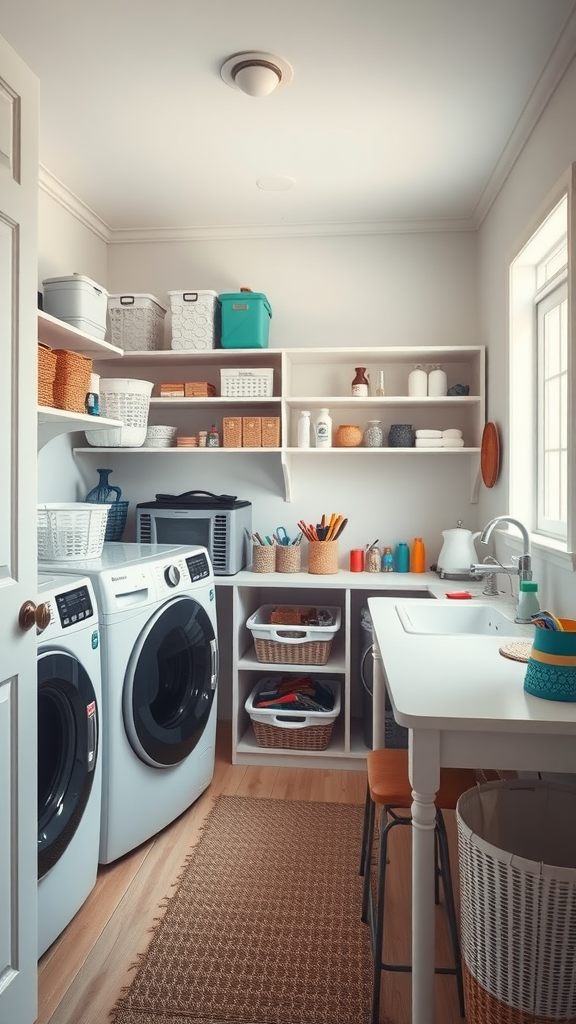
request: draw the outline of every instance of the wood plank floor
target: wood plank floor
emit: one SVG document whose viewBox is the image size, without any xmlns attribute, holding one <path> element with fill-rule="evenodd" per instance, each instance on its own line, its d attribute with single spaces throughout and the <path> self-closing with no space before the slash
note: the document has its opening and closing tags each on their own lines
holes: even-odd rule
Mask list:
<svg viewBox="0 0 576 1024">
<path fill-rule="evenodd" d="M 230 762 L 230 723 L 219 723 L 215 772 L 211 786 L 186 813 L 151 840 L 113 864 L 101 867 L 95 888 L 73 921 L 38 962 L 38 1024 L 107 1024 L 111 1010 L 125 985 L 131 981 L 131 968 L 148 943 L 150 930 L 161 913 L 159 906 L 178 878 L 184 860 L 217 796 L 224 794 L 280 799 L 364 803 L 366 782 L 365 771 L 233 766 Z M 410 828 L 392 829 L 390 847 L 390 867 L 387 873 L 387 959 L 410 961 Z M 383 974 L 381 1021 L 410 1024 L 410 975 Z M 440 1024 L 460 1023 L 454 978 L 441 976 L 436 978 L 436 1021 Z M 449 957 L 443 908 L 438 909 L 437 963 L 449 963 Z M 457 865 L 453 816 L 446 815 L 455 877 Z"/>
</svg>

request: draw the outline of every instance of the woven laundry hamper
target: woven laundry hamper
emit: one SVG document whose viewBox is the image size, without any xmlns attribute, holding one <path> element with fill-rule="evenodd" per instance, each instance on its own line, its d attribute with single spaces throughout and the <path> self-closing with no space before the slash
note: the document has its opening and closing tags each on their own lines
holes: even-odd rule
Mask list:
<svg viewBox="0 0 576 1024">
<path fill-rule="evenodd" d="M 533 780 L 518 779 L 490 782 L 462 794 L 456 809 L 461 887 L 461 935 L 467 1024 L 549 1024 L 576 1021 L 576 792 L 576 786 Z"/>
</svg>

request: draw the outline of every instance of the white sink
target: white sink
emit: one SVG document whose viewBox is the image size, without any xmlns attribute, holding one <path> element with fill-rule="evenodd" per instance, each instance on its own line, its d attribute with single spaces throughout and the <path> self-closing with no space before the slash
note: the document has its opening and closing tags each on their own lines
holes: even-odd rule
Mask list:
<svg viewBox="0 0 576 1024">
<path fill-rule="evenodd" d="M 509 615 L 498 609 L 492 604 L 472 599 L 440 604 L 429 602 L 396 604 L 396 610 L 404 630 L 409 633 L 455 635 L 467 634 L 480 635 L 531 636 L 533 627 L 529 625 L 518 624 L 513 621 L 514 612 L 511 608 Z"/>
</svg>

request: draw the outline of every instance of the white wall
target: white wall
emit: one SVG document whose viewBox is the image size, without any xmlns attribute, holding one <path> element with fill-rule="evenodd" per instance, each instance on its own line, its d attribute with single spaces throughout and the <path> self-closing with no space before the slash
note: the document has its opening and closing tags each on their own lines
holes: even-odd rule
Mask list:
<svg viewBox="0 0 576 1024">
<path fill-rule="evenodd" d="M 576 126 L 574 118 L 574 97 L 576 93 L 576 61 L 572 63 L 540 119 L 478 233 L 478 266 L 479 300 L 482 319 L 480 341 L 488 346 L 488 419 L 497 423 L 502 437 L 503 467 L 498 483 L 491 491 L 482 490 L 479 506 L 481 522 L 486 522 L 495 515 L 508 513 L 507 447 L 508 431 L 508 267 L 517 250 L 517 241 L 558 181 L 576 157 Z M 553 608 L 556 614 L 574 616 L 576 607 L 576 577 L 572 572 L 548 565 L 535 558 L 533 566 L 535 579 L 539 582 L 541 604 Z"/>
<path fill-rule="evenodd" d="M 107 275 L 107 244 L 41 188 L 39 194 L 39 251 L 38 288 L 42 290 L 41 282 L 49 277 L 65 276 L 75 273 L 82 274 L 105 286 Z"/>
</svg>

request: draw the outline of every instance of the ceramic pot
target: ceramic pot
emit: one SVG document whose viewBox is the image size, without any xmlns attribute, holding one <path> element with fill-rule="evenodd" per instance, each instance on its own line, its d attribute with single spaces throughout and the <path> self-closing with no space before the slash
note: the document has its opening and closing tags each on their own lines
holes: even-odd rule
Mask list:
<svg viewBox="0 0 576 1024">
<path fill-rule="evenodd" d="M 414 447 L 414 433 L 412 425 L 406 424 L 393 424 L 390 428 L 388 438 L 388 447 Z"/>
<path fill-rule="evenodd" d="M 335 447 L 356 447 L 361 445 L 363 438 L 363 432 L 360 426 L 356 425 L 345 424 L 338 427 L 335 434 Z"/>
</svg>

